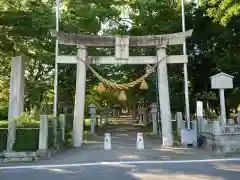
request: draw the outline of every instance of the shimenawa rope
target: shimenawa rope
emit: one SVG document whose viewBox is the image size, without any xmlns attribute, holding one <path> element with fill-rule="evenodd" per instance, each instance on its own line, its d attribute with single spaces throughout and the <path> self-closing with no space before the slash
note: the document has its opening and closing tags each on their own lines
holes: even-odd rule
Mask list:
<svg viewBox="0 0 240 180">
<path fill-rule="evenodd" d="M 149 64 L 146 69 L 146 73 L 142 76 L 136 80 L 126 84 L 127 83 L 120 84 L 114 83 L 104 78 L 98 73 L 88 64 L 83 60 L 80 57 L 76 56 L 77 60 L 79 60 L 83 62 L 92 72 L 100 81 L 109 87 L 114 88 L 112 89 L 117 89 L 121 90 L 130 88 L 135 86 L 140 83 L 151 74 L 155 71 L 154 70 L 160 62 L 166 58 L 166 56 L 161 59 L 160 61 L 158 60 L 156 64 L 152 67 Z"/>
</svg>

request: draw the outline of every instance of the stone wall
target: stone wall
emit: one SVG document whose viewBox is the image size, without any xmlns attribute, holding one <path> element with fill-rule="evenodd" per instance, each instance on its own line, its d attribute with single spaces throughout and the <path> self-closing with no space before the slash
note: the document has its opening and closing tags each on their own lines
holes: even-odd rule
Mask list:
<svg viewBox="0 0 240 180">
<path fill-rule="evenodd" d="M 202 136 L 204 140 L 203 144 L 205 148 L 211 149 L 216 152 L 219 153 L 227 153 L 240 152 L 240 125 L 236 124 L 233 124 L 229 125 L 220 126 L 218 131 L 201 132 L 201 136 Z M 216 120 L 215 123 L 216 125 Z"/>
</svg>

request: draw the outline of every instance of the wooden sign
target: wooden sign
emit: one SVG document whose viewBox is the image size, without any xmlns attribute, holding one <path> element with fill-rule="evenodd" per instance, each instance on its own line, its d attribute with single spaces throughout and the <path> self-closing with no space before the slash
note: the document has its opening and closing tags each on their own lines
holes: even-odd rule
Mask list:
<svg viewBox="0 0 240 180">
<path fill-rule="evenodd" d="M 233 87 L 233 79 L 234 77 L 222 72 L 220 73 L 219 73 L 215 75 L 210 77 L 211 81 L 211 88 L 214 89 L 232 89 Z"/>
</svg>

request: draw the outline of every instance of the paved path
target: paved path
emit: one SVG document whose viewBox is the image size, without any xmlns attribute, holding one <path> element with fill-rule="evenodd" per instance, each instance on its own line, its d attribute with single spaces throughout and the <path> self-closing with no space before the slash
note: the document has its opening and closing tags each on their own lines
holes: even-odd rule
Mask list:
<svg viewBox="0 0 240 180">
<path fill-rule="evenodd" d="M 128 116 L 123 118 L 110 122 L 111 124 L 108 129 L 112 137 L 112 150 L 108 151 L 103 151 L 103 134 L 94 137 L 82 148 L 72 149 L 64 153 L 55 156 L 49 160 L 44 160 L 30 167 L 25 164 L 21 166 L 17 165 L 15 168 L 13 165 L 5 166 L 0 166 L 0 180 L 51 180 L 55 179 L 62 180 L 91 180 L 95 179 L 118 180 L 155 180 L 164 179 L 193 180 L 197 180 L 201 179 L 208 180 L 240 180 L 240 159 L 229 162 L 219 162 L 220 156 L 208 151 L 200 149 L 182 148 L 161 148 L 161 138 L 158 136 L 149 136 L 150 129 L 143 128 L 138 125 L 131 125 L 137 122 L 132 121 Z M 144 132 L 144 138 L 145 150 L 141 151 L 136 151 L 136 136 L 137 132 Z M 122 164 L 112 162 L 124 162 Z M 100 163 L 102 162 L 110 162 L 112 163 Z M 208 159 L 216 159 L 211 161 Z"/>
<path fill-rule="evenodd" d="M 178 147 L 163 149 L 165 148 L 161 148 L 161 137 L 149 135 L 151 131 L 151 128 L 145 128 L 141 126 L 136 124 L 136 121 L 133 121 L 130 117 L 126 116 L 116 120 L 112 121 L 108 127 L 107 132 L 111 132 L 112 150 L 108 151 L 103 150 L 104 145 L 103 144 L 104 138 L 103 134 L 96 136 L 90 138 L 88 144 L 85 144 L 83 148 L 72 149 L 64 153 L 58 155 L 49 160 L 40 162 L 42 163 L 55 164 L 60 164 L 63 162 L 68 164 L 75 163 L 93 162 L 108 161 L 123 161 L 164 160 L 178 160 L 195 159 L 199 159 L 220 158 L 220 156 L 208 151 L 200 149 L 192 148 L 176 148 Z M 140 151 L 136 150 L 136 138 L 138 132 L 144 132 L 144 140 L 145 150 Z"/>
</svg>

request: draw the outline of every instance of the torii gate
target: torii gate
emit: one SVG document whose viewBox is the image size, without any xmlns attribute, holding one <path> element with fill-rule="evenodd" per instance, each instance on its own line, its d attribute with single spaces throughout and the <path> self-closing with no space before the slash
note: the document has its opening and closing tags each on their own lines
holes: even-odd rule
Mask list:
<svg viewBox="0 0 240 180">
<path fill-rule="evenodd" d="M 158 85 L 161 115 L 162 133 L 162 138 L 163 146 L 173 146 L 170 105 L 169 92 L 167 68 L 167 64 L 178 63 L 187 63 L 188 59 L 187 55 L 166 56 L 166 51 L 167 45 L 178 45 L 183 44 L 186 38 L 192 35 L 192 30 L 179 33 L 160 35 L 138 36 L 102 36 L 82 35 L 78 35 L 61 32 L 56 32 L 55 30 L 51 30 L 52 37 L 57 37 L 59 41 L 59 44 L 72 45 L 76 45 L 78 48 L 78 53 L 77 55 L 82 61 L 79 60 L 74 56 L 57 56 L 56 59 L 57 63 L 73 64 L 77 64 L 75 104 L 74 112 L 73 135 L 73 147 L 81 147 L 83 143 L 83 131 L 84 113 L 85 99 L 86 77 L 86 66 L 83 62 L 84 61 L 89 64 L 154 64 L 159 63 L 157 67 L 158 69 Z M 156 56 L 129 56 L 129 46 L 148 47 L 157 47 Z M 88 56 L 87 54 L 86 47 L 115 47 L 115 57 L 111 56 Z"/>
</svg>

